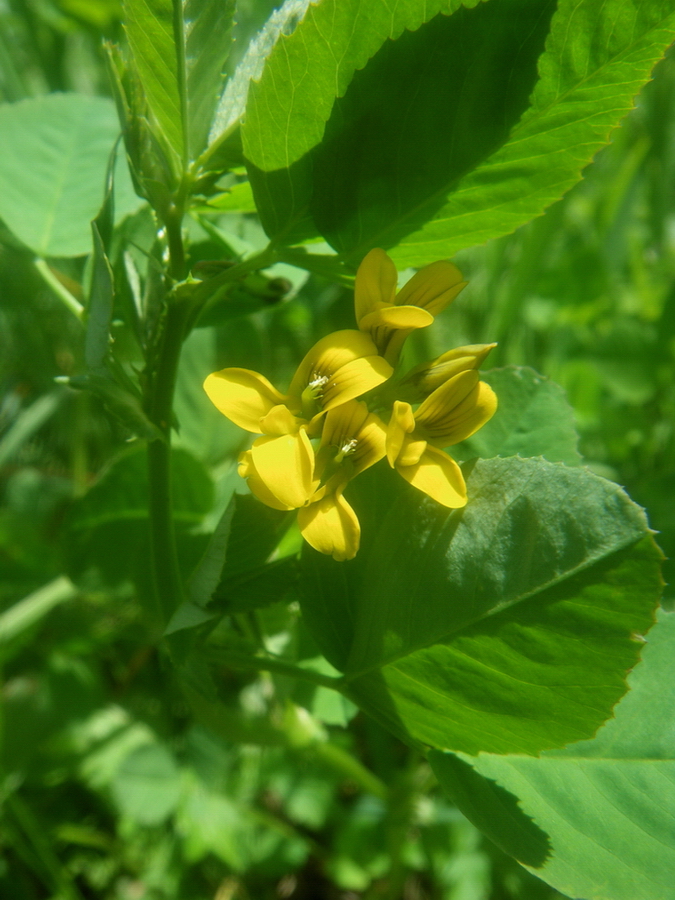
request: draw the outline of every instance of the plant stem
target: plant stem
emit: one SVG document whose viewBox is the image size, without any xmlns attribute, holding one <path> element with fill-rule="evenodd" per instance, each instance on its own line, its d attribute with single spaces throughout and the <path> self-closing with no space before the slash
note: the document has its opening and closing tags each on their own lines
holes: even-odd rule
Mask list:
<svg viewBox="0 0 675 900">
<path fill-rule="evenodd" d="M 150 418 L 162 433 L 164 439 L 148 443 L 149 509 L 155 592 L 161 624 L 165 626 L 173 612 L 183 598 L 183 587 L 178 561 L 172 515 L 171 480 L 171 432 L 173 397 L 181 348 L 184 335 L 187 307 L 185 302 L 168 306 L 159 348 L 158 365 L 153 376 L 148 411 Z"/>
<path fill-rule="evenodd" d="M 223 651 L 222 656 L 212 651 L 208 654 L 213 661 L 224 664 L 236 669 L 271 672 L 296 678 L 340 692 L 340 686 L 343 678 L 324 675 L 313 670 L 305 668 L 271 657 L 251 656 Z"/>
<path fill-rule="evenodd" d="M 79 302 L 56 277 L 51 270 L 45 260 L 37 257 L 34 261 L 35 268 L 45 282 L 62 302 L 69 311 L 82 323 L 84 314 L 84 307 Z"/>
<path fill-rule="evenodd" d="M 353 756 L 332 742 L 326 741 L 313 744 L 311 749 L 321 761 L 340 772 L 346 777 L 357 784 L 360 788 L 384 801 L 388 800 L 389 792 L 387 785 L 373 773 L 367 769 Z"/>
</svg>

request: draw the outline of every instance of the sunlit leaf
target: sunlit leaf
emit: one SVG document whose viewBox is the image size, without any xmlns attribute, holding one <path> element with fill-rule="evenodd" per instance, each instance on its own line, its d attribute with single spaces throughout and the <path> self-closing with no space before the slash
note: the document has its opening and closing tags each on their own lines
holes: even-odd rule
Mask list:
<svg viewBox="0 0 675 900">
<path fill-rule="evenodd" d="M 583 470 L 537 460 L 510 459 L 477 462 L 466 474 L 470 501 L 465 509 L 453 512 L 437 505 L 385 468 L 361 476 L 347 495 L 360 517 L 364 542 L 354 561 L 338 563 L 309 549 L 303 555 L 304 580 L 302 606 L 308 628 L 330 662 L 346 674 L 349 697 L 405 740 L 474 753 L 480 751 L 534 753 L 592 735 L 625 691 L 625 675 L 638 659 L 640 643 L 634 636 L 649 629 L 660 592 L 660 557 L 642 512 L 619 487 Z"/>
<path fill-rule="evenodd" d="M 580 900 L 668 900 L 672 895 L 672 875 L 675 868 L 675 755 L 675 725 L 672 714 L 675 689 L 671 675 L 675 641 L 675 614 L 662 613 L 658 624 L 650 631 L 642 661 L 629 677 L 630 690 L 616 709 L 615 715 L 598 733 L 596 738 L 561 750 L 544 752 L 540 759 L 484 754 L 477 758 L 461 755 L 461 763 L 451 754 L 432 752 L 429 757 L 439 779 L 465 814 L 493 839 L 556 889 Z M 527 825 L 519 836 L 498 814 L 489 793 L 506 789 L 525 817 L 531 817 L 533 827 L 548 834 L 551 849 L 537 863 L 528 858 Z"/>
<path fill-rule="evenodd" d="M 109 99 L 73 94 L 53 94 L 0 106 L 0 132 L 4 137 L 0 163 L 0 215 L 15 235 L 37 254 L 43 256 L 77 256 L 91 252 L 91 220 L 96 216 L 104 197 L 106 168 L 111 151 L 120 130 L 113 103 Z M 141 202 L 134 194 L 126 165 L 119 163 L 116 172 L 116 206 L 118 219 L 138 208 Z"/>
</svg>

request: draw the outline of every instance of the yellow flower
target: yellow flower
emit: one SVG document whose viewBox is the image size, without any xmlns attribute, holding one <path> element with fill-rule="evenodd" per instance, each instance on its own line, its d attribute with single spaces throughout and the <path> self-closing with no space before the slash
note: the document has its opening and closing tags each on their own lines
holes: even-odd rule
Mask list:
<svg viewBox="0 0 675 900">
<path fill-rule="evenodd" d="M 337 560 L 351 559 L 357 554 L 360 541 L 360 526 L 355 512 L 343 496 L 343 491 L 350 480 L 385 456 L 386 429 L 383 422 L 374 414 L 369 412 L 365 403 L 354 400 L 331 410 L 327 413 L 317 456 L 316 472 L 321 484 L 307 505 L 298 511 L 298 523 L 303 536 L 311 546 L 320 552 L 331 555 Z"/>
<path fill-rule="evenodd" d="M 265 435 L 255 441 L 242 467 L 254 491 L 264 502 L 286 509 L 301 507 L 314 492 L 314 453 L 307 434 L 318 430 L 325 413 L 381 384 L 392 374 L 392 367 L 377 354 L 377 349 L 369 337 L 356 330 L 344 330 L 329 335 L 318 342 L 306 355 L 293 378 L 287 395 L 282 395 L 263 375 L 247 369 L 229 368 L 211 374 L 205 380 L 204 389 L 216 407 L 233 422 L 248 431 Z"/>
<path fill-rule="evenodd" d="M 397 273 L 394 263 L 383 250 L 377 248 L 370 251 L 363 260 L 357 272 L 355 284 L 355 312 L 359 329 L 370 334 L 380 353 L 390 364 L 395 365 L 406 337 L 414 330 L 431 325 L 434 319 L 460 292 L 466 284 L 459 270 L 448 261 L 437 261 L 419 270 L 397 294 Z"/>
<path fill-rule="evenodd" d="M 457 463 L 440 449 L 460 442 L 471 436 L 491 418 L 497 407 L 497 398 L 491 388 L 480 380 L 476 369 L 468 369 L 452 377 L 431 393 L 414 413 L 411 404 L 404 401 L 395 401 L 386 437 L 386 452 L 389 463 L 414 486 L 448 508 L 458 508 L 464 506 L 467 500 L 464 478 Z"/>
</svg>

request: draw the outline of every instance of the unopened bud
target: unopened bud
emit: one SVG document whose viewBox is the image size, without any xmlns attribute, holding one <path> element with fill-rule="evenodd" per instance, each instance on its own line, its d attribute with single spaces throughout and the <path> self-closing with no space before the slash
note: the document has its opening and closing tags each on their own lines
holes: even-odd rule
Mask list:
<svg viewBox="0 0 675 900">
<path fill-rule="evenodd" d="M 497 343 L 466 345 L 448 351 L 430 362 L 419 365 L 408 372 L 400 382 L 397 398 L 412 403 L 420 402 L 436 389 L 453 377 L 464 371 L 479 368 L 491 350 L 495 347 Z"/>
</svg>

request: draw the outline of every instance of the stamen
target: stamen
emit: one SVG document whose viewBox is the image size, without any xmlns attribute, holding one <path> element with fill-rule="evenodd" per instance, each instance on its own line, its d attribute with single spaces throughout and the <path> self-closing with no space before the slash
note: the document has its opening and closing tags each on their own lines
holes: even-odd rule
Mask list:
<svg viewBox="0 0 675 900">
<path fill-rule="evenodd" d="M 354 438 L 347 441 L 341 446 L 340 451 L 341 455 L 346 455 L 350 454 L 354 452 L 357 446 L 358 442 L 356 438 Z"/>
<path fill-rule="evenodd" d="M 308 387 L 312 389 L 314 396 L 318 396 L 322 392 L 321 389 L 327 384 L 329 380 L 328 376 L 323 375 L 319 375 L 316 373 L 314 373 L 312 380 L 309 381 Z"/>
</svg>

